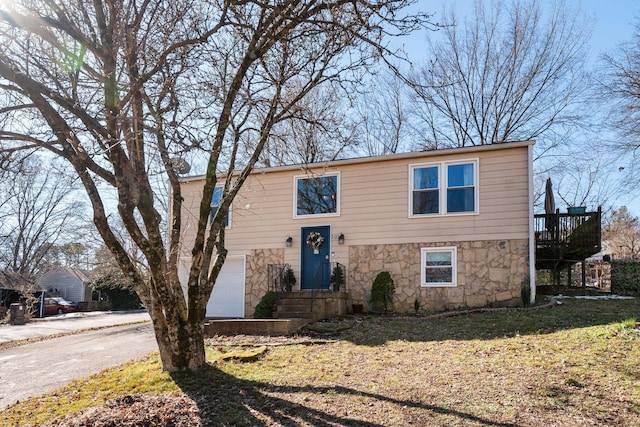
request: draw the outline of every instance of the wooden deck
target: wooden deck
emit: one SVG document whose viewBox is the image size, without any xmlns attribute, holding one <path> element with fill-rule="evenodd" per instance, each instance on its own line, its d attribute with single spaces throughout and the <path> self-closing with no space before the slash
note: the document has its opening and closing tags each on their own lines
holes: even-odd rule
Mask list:
<svg viewBox="0 0 640 427">
<path fill-rule="evenodd" d="M 574 213 L 568 213 L 540 214 L 534 215 L 535 229 L 536 257 L 536 269 L 558 271 L 564 268 L 568 268 L 575 263 L 582 262 L 587 258 L 601 251 L 601 221 L 602 215 L 601 208 L 594 212 Z"/>
</svg>

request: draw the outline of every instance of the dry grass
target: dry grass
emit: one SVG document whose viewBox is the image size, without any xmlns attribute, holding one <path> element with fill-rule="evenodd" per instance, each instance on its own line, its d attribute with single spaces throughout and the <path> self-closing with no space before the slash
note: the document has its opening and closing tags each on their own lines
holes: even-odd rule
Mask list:
<svg viewBox="0 0 640 427">
<path fill-rule="evenodd" d="M 475 314 L 439 319 L 369 317 L 349 317 L 322 323 L 301 336 L 284 338 L 236 337 L 217 337 L 209 342 L 212 367 L 197 375 L 167 375 L 161 373 L 155 359 L 110 370 L 54 393 L 55 398 L 35 399 L 7 409 L 0 417 L 0 425 L 20 425 L 64 414 L 55 407 L 65 407 L 70 395 L 74 404 L 72 412 L 101 403 L 107 399 L 134 393 L 163 394 L 180 391 L 196 402 L 204 426 L 276 426 L 280 425 L 335 426 L 347 425 L 370 426 L 440 425 L 455 426 L 580 426 L 640 426 L 640 333 L 636 321 L 640 316 L 640 300 L 623 301 L 594 301 L 572 300 L 552 309 Z M 264 345 L 269 349 L 264 355 L 244 361 L 222 357 L 229 352 Z"/>
</svg>

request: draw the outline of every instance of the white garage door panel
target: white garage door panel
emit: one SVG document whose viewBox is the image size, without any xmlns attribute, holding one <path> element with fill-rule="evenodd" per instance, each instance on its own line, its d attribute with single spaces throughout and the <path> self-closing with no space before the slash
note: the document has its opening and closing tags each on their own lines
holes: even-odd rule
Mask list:
<svg viewBox="0 0 640 427">
<path fill-rule="evenodd" d="M 244 318 L 245 284 L 245 256 L 237 256 L 235 257 L 228 257 L 219 274 L 211 296 L 208 302 L 206 310 L 206 316 L 213 318 Z"/>
</svg>

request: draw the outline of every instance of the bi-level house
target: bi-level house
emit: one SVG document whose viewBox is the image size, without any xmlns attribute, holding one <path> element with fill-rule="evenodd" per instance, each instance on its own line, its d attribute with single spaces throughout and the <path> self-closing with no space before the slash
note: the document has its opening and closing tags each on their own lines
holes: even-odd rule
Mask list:
<svg viewBox="0 0 640 427">
<path fill-rule="evenodd" d="M 279 287 L 283 267 L 291 267 L 297 280 L 291 293 L 330 290 L 332 273 L 337 266 L 344 272 L 345 280 L 339 290 L 350 308 L 352 303 L 367 305 L 373 280 L 378 273 L 388 270 L 395 282 L 395 309 L 399 312 L 412 312 L 418 304 L 421 310 L 436 311 L 468 307 L 517 304 L 521 301 L 521 286 L 530 286 L 535 295 L 532 175 L 532 141 L 379 156 L 301 165 L 255 169 L 233 203 L 227 220 L 226 243 L 229 253 L 207 308 L 207 317 L 250 317 L 261 298 L 276 283 Z M 185 200 L 183 216 L 185 249 L 192 243 L 195 218 L 202 189 L 202 177 L 183 178 L 182 187 Z M 190 255 L 182 253 L 181 278 L 185 279 Z M 214 210 L 222 192 L 216 191 L 211 202 Z"/>
</svg>

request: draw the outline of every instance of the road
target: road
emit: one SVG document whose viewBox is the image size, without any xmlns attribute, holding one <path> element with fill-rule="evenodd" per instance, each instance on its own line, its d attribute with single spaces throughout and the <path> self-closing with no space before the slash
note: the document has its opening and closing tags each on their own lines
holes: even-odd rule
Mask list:
<svg viewBox="0 0 640 427">
<path fill-rule="evenodd" d="M 115 326 L 68 335 L 0 350 L 0 410 L 18 401 L 48 392 L 77 379 L 83 378 L 107 368 L 132 360 L 142 358 L 158 348 L 150 322 L 119 326 Z M 61 330 L 71 326 L 62 326 L 63 321 L 48 322 L 56 334 Z M 96 318 L 94 323 L 100 325 L 105 320 Z"/>
</svg>

